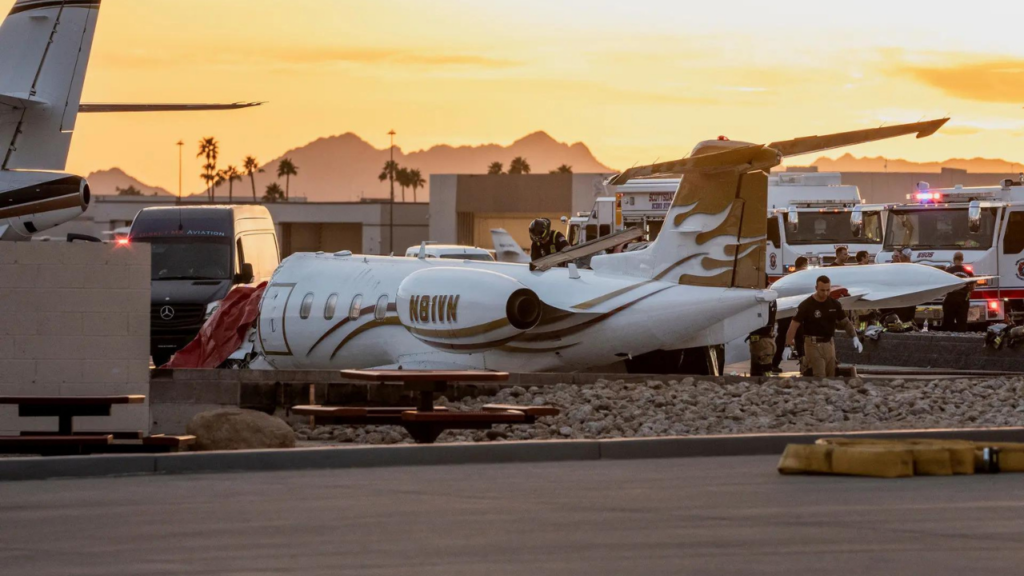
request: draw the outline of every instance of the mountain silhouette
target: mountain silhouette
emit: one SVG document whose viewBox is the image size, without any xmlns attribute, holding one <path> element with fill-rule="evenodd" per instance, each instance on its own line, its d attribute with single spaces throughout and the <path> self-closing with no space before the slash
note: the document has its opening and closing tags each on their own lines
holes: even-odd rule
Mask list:
<svg viewBox="0 0 1024 576">
<path fill-rule="evenodd" d="M 92 193 L 102 195 L 117 195 L 117 187 L 124 188 L 133 186 L 141 191 L 143 195 L 148 196 L 156 195 L 161 196 L 172 196 L 171 192 L 161 187 L 150 186 L 127 174 L 117 167 L 90 173 L 87 178 Z"/>
<path fill-rule="evenodd" d="M 1024 164 L 998 159 L 975 158 L 971 159 L 964 159 L 954 158 L 939 162 L 914 162 L 901 159 L 895 159 L 880 157 L 856 157 L 847 153 L 835 159 L 823 157 L 814 161 L 811 165 L 817 167 L 820 172 L 907 172 L 916 173 L 941 172 L 942 168 L 953 168 L 965 170 L 974 173 L 1002 174 L 1013 173 L 1024 170 Z"/>
<path fill-rule="evenodd" d="M 306 145 L 289 151 L 264 165 L 265 173 L 256 175 L 257 191 L 260 195 L 269 182 L 275 181 L 279 162 L 283 158 L 290 158 L 298 168 L 298 176 L 291 177 L 291 195 L 305 197 L 310 201 L 357 201 L 363 198 L 388 198 L 390 185 L 377 179 L 389 157 L 389 148 L 378 149 L 351 132 L 340 135 L 321 138 Z M 465 146 L 436 145 L 428 149 L 405 153 L 396 145 L 393 158 L 402 168 L 419 169 L 427 185 L 417 191 L 417 200 L 423 202 L 429 198 L 429 175 L 434 174 L 454 173 L 463 174 L 484 174 L 491 162 L 501 162 L 507 169 L 512 159 L 520 155 L 528 161 L 533 173 L 545 173 L 564 164 L 572 166 L 574 172 L 615 172 L 595 158 L 584 143 L 565 144 L 557 141 L 544 132 L 538 131 L 517 140 L 508 146 L 493 144 Z M 395 183 L 396 200 L 401 201 L 401 188 Z M 406 200 L 412 202 L 412 189 L 406 189 Z M 218 187 L 217 195 L 226 195 L 226 191 Z M 279 181 L 284 187 L 284 178 Z"/>
</svg>

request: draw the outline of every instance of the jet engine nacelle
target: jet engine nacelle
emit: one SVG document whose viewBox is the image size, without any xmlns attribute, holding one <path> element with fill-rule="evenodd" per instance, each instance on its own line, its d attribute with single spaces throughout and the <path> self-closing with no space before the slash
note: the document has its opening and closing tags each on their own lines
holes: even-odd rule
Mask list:
<svg viewBox="0 0 1024 576">
<path fill-rule="evenodd" d="M 537 325 L 541 319 L 542 303 L 534 292 L 513 278 L 500 273 L 483 270 L 439 267 L 421 270 L 409 275 L 399 286 L 397 304 L 400 322 L 418 339 L 432 346 L 455 352 L 472 353 L 499 346 Z"/>
<path fill-rule="evenodd" d="M 0 239 L 7 240 L 28 239 L 32 234 L 49 229 L 74 219 L 85 212 L 91 201 L 91 190 L 85 178 L 69 174 L 42 172 L 3 171 L 2 186 L 0 190 L 0 228 L 9 225 Z"/>
</svg>

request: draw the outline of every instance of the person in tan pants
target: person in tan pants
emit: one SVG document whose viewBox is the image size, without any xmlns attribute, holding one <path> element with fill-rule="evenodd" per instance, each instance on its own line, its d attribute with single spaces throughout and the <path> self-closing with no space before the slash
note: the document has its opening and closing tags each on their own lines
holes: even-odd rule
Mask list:
<svg viewBox="0 0 1024 576">
<path fill-rule="evenodd" d="M 857 351 L 862 353 L 863 347 L 856 335 L 855 327 L 846 316 L 840 303 L 831 297 L 831 282 L 827 276 L 819 276 L 816 282 L 815 293 L 800 304 L 787 333 L 786 342 L 787 346 L 783 353 L 783 359 L 788 360 L 792 354 L 792 348 L 798 328 L 803 327 L 805 352 L 804 369 L 810 368 L 814 377 L 834 377 L 836 372 L 836 362 L 833 336 L 838 325 L 850 336 Z"/>
</svg>

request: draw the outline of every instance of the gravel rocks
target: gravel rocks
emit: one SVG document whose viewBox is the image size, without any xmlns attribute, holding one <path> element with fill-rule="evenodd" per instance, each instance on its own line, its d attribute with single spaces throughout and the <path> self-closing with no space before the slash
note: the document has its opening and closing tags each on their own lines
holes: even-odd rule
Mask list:
<svg viewBox="0 0 1024 576">
<path fill-rule="evenodd" d="M 456 442 L 673 436 L 775 432 L 851 431 L 855 430 L 1019 426 L 1024 425 L 1024 378 L 933 380 L 825 380 L 785 379 L 759 383 L 753 382 L 721 383 L 688 377 L 679 381 L 635 383 L 602 380 L 592 385 L 559 385 L 524 388 L 518 386 L 501 390 L 497 395 L 453 402 L 441 397 L 436 403 L 452 410 L 478 410 L 486 403 L 530 405 L 550 404 L 561 409 L 560 416 L 541 418 L 535 425 L 497 426 L 492 431 L 450 430 L 441 435 L 437 442 Z M 413 442 L 403 428 L 394 426 L 368 427 L 330 426 L 314 428 L 296 426 L 297 439 L 347 443 L 388 444 Z"/>
</svg>

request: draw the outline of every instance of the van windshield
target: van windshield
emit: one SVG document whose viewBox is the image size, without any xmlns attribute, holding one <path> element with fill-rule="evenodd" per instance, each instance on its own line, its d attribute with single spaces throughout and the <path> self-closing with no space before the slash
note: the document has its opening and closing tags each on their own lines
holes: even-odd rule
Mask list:
<svg viewBox="0 0 1024 576">
<path fill-rule="evenodd" d="M 913 250 L 926 249 L 973 249 L 986 250 L 992 247 L 996 220 L 996 208 L 982 209 L 981 226 L 979 233 L 971 233 L 968 228 L 968 208 L 938 209 L 916 209 L 894 210 L 889 213 L 884 248 L 886 250 L 909 247 Z"/>
<path fill-rule="evenodd" d="M 788 225 L 789 218 L 787 213 L 782 214 L 786 223 L 786 240 L 788 244 L 795 245 L 822 244 L 881 244 L 883 239 L 881 217 L 879 211 L 864 212 L 864 230 L 860 237 L 854 237 L 851 225 L 851 213 L 847 211 L 837 212 L 826 212 L 800 211 L 796 232 L 791 230 Z"/>
<path fill-rule="evenodd" d="M 148 237 L 136 241 L 152 244 L 152 280 L 229 280 L 232 276 L 232 246 L 230 240 L 223 238 L 170 238 Z"/>
</svg>

